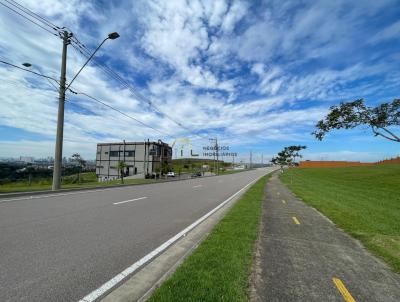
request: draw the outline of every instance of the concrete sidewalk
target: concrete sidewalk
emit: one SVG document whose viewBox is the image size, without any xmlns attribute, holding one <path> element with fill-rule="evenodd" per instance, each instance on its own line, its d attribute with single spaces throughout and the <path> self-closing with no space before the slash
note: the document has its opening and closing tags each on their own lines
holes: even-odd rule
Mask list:
<svg viewBox="0 0 400 302">
<path fill-rule="evenodd" d="M 400 301 L 400 275 L 393 272 L 380 260 L 371 255 L 359 242 L 349 236 L 339 229 L 329 220 L 314 209 L 306 205 L 298 199 L 281 183 L 275 173 L 266 187 L 266 199 L 263 206 L 262 226 L 259 239 L 254 274 L 254 286 L 253 301 L 358 301 L 369 301 L 396 302 Z"/>
</svg>

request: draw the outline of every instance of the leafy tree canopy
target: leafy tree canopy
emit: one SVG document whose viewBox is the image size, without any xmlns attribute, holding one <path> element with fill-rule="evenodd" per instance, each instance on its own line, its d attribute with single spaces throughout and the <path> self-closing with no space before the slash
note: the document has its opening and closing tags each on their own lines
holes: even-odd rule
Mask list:
<svg viewBox="0 0 400 302">
<path fill-rule="evenodd" d="M 286 165 L 290 166 L 295 164 L 296 157 L 297 158 L 301 158 L 302 156 L 300 153 L 301 150 L 306 149 L 306 146 L 297 145 L 292 145 L 294 146 L 289 146 L 284 148 L 283 150 L 278 153 L 276 157 L 272 158 L 271 162 L 274 164 L 280 165 L 281 167 Z"/>
<path fill-rule="evenodd" d="M 76 162 L 82 167 L 85 167 L 86 166 L 86 162 L 79 153 L 75 153 L 72 155 L 72 159 Z"/>
<path fill-rule="evenodd" d="M 391 102 L 381 104 L 375 107 L 366 106 L 363 99 L 359 99 L 351 102 L 341 103 L 337 106 L 332 106 L 328 114 L 324 119 L 319 121 L 316 125 L 317 130 L 312 133 L 317 139 L 322 140 L 327 133 L 334 129 L 351 129 L 363 125 L 370 127 L 375 136 L 380 136 L 389 140 L 397 142 L 400 142 L 400 136 L 395 134 L 389 127 L 400 125 L 400 99 L 396 99 Z"/>
</svg>

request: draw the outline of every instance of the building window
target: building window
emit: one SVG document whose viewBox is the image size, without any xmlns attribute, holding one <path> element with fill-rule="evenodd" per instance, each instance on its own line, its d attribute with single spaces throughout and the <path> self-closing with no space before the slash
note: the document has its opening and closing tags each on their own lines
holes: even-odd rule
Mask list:
<svg viewBox="0 0 400 302">
<path fill-rule="evenodd" d="M 149 155 L 158 156 L 160 155 L 160 146 L 156 145 L 154 145 L 153 144 L 152 149 L 149 150 Z"/>
<path fill-rule="evenodd" d="M 108 153 L 109 152 L 105 152 L 106 156 Z"/>
<path fill-rule="evenodd" d="M 100 169 L 104 168 L 104 166 L 97 166 L 95 167 Z"/>
<path fill-rule="evenodd" d="M 135 155 L 135 151 L 125 151 L 125 156 L 128 157 L 134 157 Z"/>
<path fill-rule="evenodd" d="M 118 157 L 119 155 L 119 151 L 110 151 L 110 157 Z"/>
</svg>

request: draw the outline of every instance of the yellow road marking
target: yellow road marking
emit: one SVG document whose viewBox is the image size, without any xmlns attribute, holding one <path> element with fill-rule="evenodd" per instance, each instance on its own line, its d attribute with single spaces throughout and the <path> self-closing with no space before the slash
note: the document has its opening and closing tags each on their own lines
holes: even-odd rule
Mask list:
<svg viewBox="0 0 400 302">
<path fill-rule="evenodd" d="M 345 301 L 348 302 L 356 302 L 355 300 L 349 292 L 341 280 L 337 278 L 334 278 L 332 279 L 337 288 L 342 295 Z"/>
<path fill-rule="evenodd" d="M 292 217 L 293 220 L 295 224 L 300 225 L 300 224 L 299 220 L 295 217 Z"/>
<path fill-rule="evenodd" d="M 284 200 L 281 201 L 283 202 L 281 203 L 286 204 L 286 201 Z"/>
</svg>

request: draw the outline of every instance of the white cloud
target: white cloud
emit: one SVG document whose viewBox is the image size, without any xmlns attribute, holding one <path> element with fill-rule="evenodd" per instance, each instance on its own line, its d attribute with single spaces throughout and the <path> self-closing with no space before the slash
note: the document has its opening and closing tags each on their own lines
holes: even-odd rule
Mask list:
<svg viewBox="0 0 400 302">
<path fill-rule="evenodd" d="M 373 44 L 375 44 L 386 40 L 393 39 L 399 39 L 400 37 L 400 21 L 397 21 L 374 35 L 374 36 L 370 38 L 369 42 Z"/>
<path fill-rule="evenodd" d="M 247 11 L 248 8 L 246 3 L 241 1 L 234 1 L 230 7 L 223 20 L 221 26 L 222 31 L 226 34 L 228 34 L 232 32 L 238 21 L 239 21 L 246 15 Z"/>
<path fill-rule="evenodd" d="M 344 1 L 324 2 L 305 1 L 298 5 L 293 2 L 270 1 L 255 8 L 251 1 L 143 1 L 108 3 L 103 11 L 96 2 L 71 1 L 67 3 L 50 0 L 39 2 L 30 0 L 23 2 L 31 9 L 44 15 L 59 25 L 70 27 L 92 49 L 108 31 L 120 31 L 121 39 L 105 44 L 97 57 L 108 64 L 121 68 L 120 73 L 132 83 L 139 82 L 138 91 L 152 99 L 153 103 L 169 115 L 189 128 L 225 138 L 237 145 L 256 144 L 266 140 L 277 141 L 306 139 L 313 124 L 320 118 L 332 102 L 368 95 L 378 95 L 384 91 L 394 94 L 398 91 L 400 74 L 395 71 L 396 64 L 375 53 L 373 57 L 362 54 L 371 31 L 364 32 L 364 16 L 373 17 L 394 4 L 388 0 L 368 4 Z M 42 135 L 43 144 L 31 142 L 33 150 L 47 145 L 51 155 L 51 143 L 55 130 L 57 103 L 56 94 L 46 82 L 19 71 L 1 66 L 0 96 L 0 124 Z M 87 155 L 97 140 L 142 140 L 148 137 L 159 138 L 159 134 L 82 96 L 68 96 L 72 101 L 66 103 L 65 140 L 86 142 Z M 24 20 L 2 9 L 0 13 L 0 57 L 13 63 L 30 62 L 43 73 L 59 78 L 61 40 L 36 27 L 27 25 Z M 130 90 L 107 77 L 97 66 L 89 64 L 74 83 L 75 89 L 92 95 L 122 111 L 165 132 L 178 136 L 190 135 L 169 119 L 159 115 L 132 94 Z M 376 43 L 397 38 L 398 26 L 397 22 L 380 31 L 371 39 Z M 69 47 L 68 60 L 68 79 L 76 72 L 85 61 Z M 11 144 L 11 140 L 5 140 L 5 148 Z"/>
</svg>

